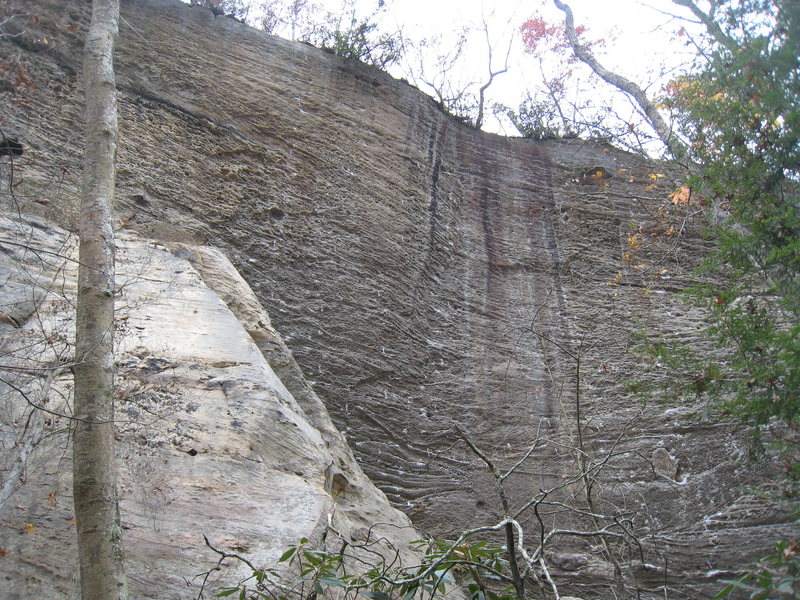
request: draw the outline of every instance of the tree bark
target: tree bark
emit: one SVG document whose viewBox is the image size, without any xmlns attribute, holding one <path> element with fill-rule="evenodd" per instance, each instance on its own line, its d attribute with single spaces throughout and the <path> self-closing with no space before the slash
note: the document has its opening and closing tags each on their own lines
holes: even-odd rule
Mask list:
<svg viewBox="0 0 800 600">
<path fill-rule="evenodd" d="M 127 600 L 127 583 L 123 565 L 122 538 L 117 497 L 114 446 L 114 358 L 113 341 L 115 249 L 112 204 L 114 192 L 117 133 L 117 113 L 113 53 L 119 18 L 119 0 L 93 0 L 91 25 L 87 37 L 84 55 L 84 89 L 86 101 L 86 131 L 83 186 L 79 222 L 80 258 L 76 323 L 75 410 L 73 449 L 73 492 L 77 526 L 82 600 Z"/>
</svg>

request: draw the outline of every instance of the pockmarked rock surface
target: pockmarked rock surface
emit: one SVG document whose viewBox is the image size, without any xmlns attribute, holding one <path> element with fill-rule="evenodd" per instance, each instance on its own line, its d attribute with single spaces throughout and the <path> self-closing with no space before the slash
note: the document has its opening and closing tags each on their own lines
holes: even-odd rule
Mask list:
<svg viewBox="0 0 800 600">
<path fill-rule="evenodd" d="M 501 511 L 490 472 L 456 435 L 456 424 L 497 464 L 506 468 L 529 456 L 505 483 L 516 507 L 541 490 L 556 488 L 545 518 L 527 521 L 530 544 L 545 531 L 587 528 L 586 517 L 565 508 L 585 505 L 586 485 L 575 479 L 581 465 L 590 467 L 595 510 L 624 519 L 640 542 L 613 565 L 595 540 L 556 535 L 550 553 L 550 568 L 564 588 L 579 597 L 620 596 L 613 580 L 622 578 L 627 594 L 663 598 L 666 593 L 704 596 L 719 588 L 717 581 L 797 530 L 781 502 L 750 495 L 768 473 L 747 460 L 747 433 L 730 423 L 706 419 L 701 405 L 672 403 L 663 393 L 642 393 L 665 377 L 663 368 L 636 353 L 642 332 L 699 345 L 703 314 L 679 298 L 706 247 L 698 206 L 672 202 L 684 175 L 676 168 L 629 155 L 604 144 L 577 140 L 530 141 L 504 138 L 467 128 L 442 112 L 421 92 L 367 66 L 260 33 L 232 20 L 170 0 L 124 0 L 117 60 L 121 129 L 117 207 L 120 228 L 168 245 L 177 244 L 198 273 L 218 259 L 207 247 L 223 250 L 259 301 L 237 303 L 239 295 L 216 287 L 320 434 L 341 429 L 367 475 L 425 532 L 449 537 L 465 528 L 495 522 Z M 45 16 L 18 38 L 0 40 L 3 60 L 18 60 L 34 86 L 17 92 L 25 101 L 10 104 L 4 127 L 25 144 L 25 160 L 15 166 L 15 206 L 71 226 L 75 218 L 81 147 L 80 47 L 87 17 L 84 3 L 40 0 L 32 4 Z M 261 304 L 282 338 L 263 339 Z M 330 447 L 345 443 L 332 432 Z"/>
</svg>

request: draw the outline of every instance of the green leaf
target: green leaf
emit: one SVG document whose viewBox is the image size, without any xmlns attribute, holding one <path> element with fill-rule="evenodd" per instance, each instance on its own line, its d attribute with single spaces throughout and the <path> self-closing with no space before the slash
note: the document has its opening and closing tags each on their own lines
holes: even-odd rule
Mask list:
<svg viewBox="0 0 800 600">
<path fill-rule="evenodd" d="M 284 552 L 278 560 L 278 562 L 284 562 L 290 559 L 295 553 L 297 549 L 297 547 L 293 547 Z"/>
<path fill-rule="evenodd" d="M 419 586 L 418 582 L 413 584 L 410 584 L 406 586 L 403 586 L 404 590 L 401 587 L 402 600 L 412 600 L 418 591 Z"/>
<path fill-rule="evenodd" d="M 448 567 L 434 571 L 434 576 L 438 582 L 451 583 L 455 583 L 449 567 Z"/>
<path fill-rule="evenodd" d="M 743 585 L 740 581 L 722 580 L 722 582 L 727 584 L 723 589 L 714 596 L 712 600 L 717 600 L 728 596 L 737 588 L 743 588 L 747 589 L 747 586 Z"/>
<path fill-rule="evenodd" d="M 234 588 L 226 588 L 222 591 L 216 594 L 215 593 L 215 597 L 225 597 L 230 596 L 239 591 L 239 590 L 238 586 Z"/>
</svg>

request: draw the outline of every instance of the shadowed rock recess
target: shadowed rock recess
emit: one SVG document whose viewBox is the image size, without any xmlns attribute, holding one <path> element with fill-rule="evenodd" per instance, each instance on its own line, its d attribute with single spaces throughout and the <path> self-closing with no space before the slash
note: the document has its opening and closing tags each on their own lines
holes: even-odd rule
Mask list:
<svg viewBox="0 0 800 600">
<path fill-rule="evenodd" d="M 120 121 L 116 209 L 122 250 L 123 300 L 132 307 L 120 330 L 120 387 L 138 395 L 120 429 L 122 510 L 133 591 L 141 598 L 195 598 L 201 582 L 191 578 L 213 566 L 216 558 L 202 543 L 202 532 L 213 532 L 219 546 L 270 563 L 299 536 L 316 534 L 334 507 L 342 529 L 355 535 L 374 521 L 408 525 L 360 470 L 424 533 L 444 537 L 497 520 L 502 514 L 490 472 L 454 433 L 457 424 L 498 466 L 508 468 L 537 447 L 505 483 L 515 507 L 539 492 L 575 480 L 550 495 L 565 506 L 586 507 L 586 487 L 575 475 L 582 459 L 591 466 L 593 510 L 626 518 L 640 545 L 614 549 L 625 592 L 614 581 L 615 568 L 597 539 L 556 536 L 546 557 L 561 588 L 583 597 L 705 597 L 720 586 L 715 582 L 795 530 L 781 504 L 747 493 L 764 481 L 765 468 L 748 463 L 746 430 L 704 418 L 703 407 L 641 392 L 664 374 L 634 351 L 643 330 L 697 345 L 703 316 L 678 296 L 707 247 L 694 207 L 675 206 L 669 199 L 683 173 L 595 142 L 509 139 L 467 128 L 439 110 L 428 96 L 382 72 L 170 0 L 124 0 L 116 60 Z M 9 238 L 67 245 L 78 209 L 82 145 L 81 49 L 88 16 L 87 2 L 9 2 L 40 18 L 24 22 L 24 35 L 0 39 L 0 59 L 20 65 L 29 87 L 4 80 L 2 132 L 22 142 L 25 155 L 3 164 L 3 208 L 14 216 L 3 227 L 5 273 L 24 264 L 26 277 L 13 277 L 20 316 L 3 307 L 10 333 L 36 330 L 34 305 L 45 311 L 45 294 L 24 294 L 32 273 L 70 297 L 68 267 L 13 253 Z M 75 578 L 66 436 L 59 442 L 47 441 L 58 449 L 19 479 L 18 490 L 2 510 L 0 574 L 7 598 L 60 598 L 72 591 Z M 525 522 L 531 545 L 551 529 L 590 529 L 588 516 L 551 504 Z M 387 527 L 383 532 L 399 545 L 418 535 Z M 69 372 L 53 383 L 68 398 Z M 65 320 L 63 302 L 50 301 L 52 314 Z"/>
</svg>

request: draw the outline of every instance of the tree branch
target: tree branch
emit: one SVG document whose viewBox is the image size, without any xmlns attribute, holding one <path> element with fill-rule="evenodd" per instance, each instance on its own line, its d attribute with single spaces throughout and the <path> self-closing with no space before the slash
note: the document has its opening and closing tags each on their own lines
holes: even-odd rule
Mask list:
<svg viewBox="0 0 800 600">
<path fill-rule="evenodd" d="M 644 112 L 649 122 L 670 153 L 678 160 L 688 154 L 688 149 L 667 124 L 654 104 L 649 99 L 643 89 L 632 81 L 618 74 L 607 69 L 597 61 L 593 54 L 586 49 L 579 41 L 575 30 L 573 13 L 570 6 L 560 0 L 553 0 L 555 5 L 565 14 L 565 30 L 571 46 L 577 58 L 585 63 L 603 80 L 632 97 Z"/>
<path fill-rule="evenodd" d="M 734 53 L 738 51 L 739 47 L 738 43 L 724 32 L 719 25 L 713 18 L 713 13 L 705 13 L 691 0 L 672 0 L 674 4 L 688 8 L 701 22 L 705 27 L 709 34 L 721 45 L 730 51 Z"/>
<path fill-rule="evenodd" d="M 485 462 L 491 471 L 495 479 L 495 486 L 500 497 L 504 513 L 504 519 L 509 522 L 505 522 L 506 546 L 508 554 L 508 561 L 512 576 L 513 584 L 519 600 L 525 600 L 525 591 L 524 580 L 520 575 L 517 559 L 516 544 L 513 525 L 510 521 L 510 509 L 506 493 L 502 484 L 504 477 L 491 460 L 473 443 L 462 429 L 457 424 L 454 427 L 458 434 L 475 454 Z"/>
</svg>

